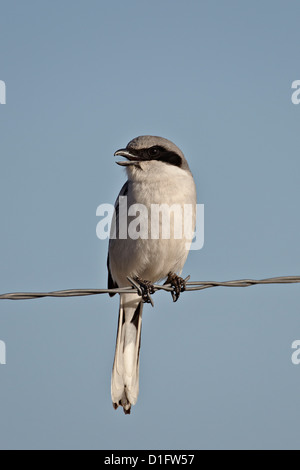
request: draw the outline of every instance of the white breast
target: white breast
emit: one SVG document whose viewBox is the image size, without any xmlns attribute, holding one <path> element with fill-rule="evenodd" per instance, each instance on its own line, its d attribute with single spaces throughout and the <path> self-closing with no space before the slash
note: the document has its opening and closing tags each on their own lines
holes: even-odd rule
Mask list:
<svg viewBox="0 0 300 470">
<path fill-rule="evenodd" d="M 133 277 L 138 276 L 143 279 L 155 282 L 166 277 L 170 271 L 180 274 L 188 254 L 191 238 L 184 235 L 184 226 L 182 230 L 182 236 L 179 240 L 174 238 L 174 220 L 171 216 L 170 239 L 162 239 L 162 229 L 160 220 L 159 239 L 151 239 L 151 215 L 152 205 L 168 204 L 170 206 L 174 204 L 183 211 L 185 205 L 191 205 L 193 214 L 192 231 L 195 225 L 196 193 L 195 185 L 191 173 L 173 165 L 169 165 L 162 162 L 152 161 L 140 163 L 141 169 L 133 167 L 127 167 L 129 185 L 127 198 L 128 206 L 136 203 L 142 204 L 147 208 L 148 238 L 132 240 L 132 238 L 111 240 L 109 252 L 111 273 L 113 278 L 119 286 L 128 285 L 127 276 Z M 129 225 L 133 218 L 128 218 Z"/>
</svg>

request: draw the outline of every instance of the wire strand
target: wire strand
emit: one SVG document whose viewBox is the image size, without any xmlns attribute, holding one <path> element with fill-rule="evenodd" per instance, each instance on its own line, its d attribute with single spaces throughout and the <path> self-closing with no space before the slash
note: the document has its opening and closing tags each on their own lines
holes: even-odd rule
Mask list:
<svg viewBox="0 0 300 470">
<path fill-rule="evenodd" d="M 34 299 L 48 297 L 67 297 L 86 296 L 113 293 L 139 293 L 137 288 L 132 285 L 127 287 L 111 289 L 73 289 L 48 292 L 24 292 L 8 293 L 0 295 L 0 299 L 13 300 L 21 300 Z M 221 282 L 215 281 L 190 281 L 186 282 L 186 287 L 185 291 L 196 291 L 214 287 L 247 287 L 260 284 L 275 284 L 300 283 L 300 276 L 280 276 L 282 277 L 277 277 L 262 279 L 261 280 L 249 279 L 234 280 Z M 154 291 L 162 290 L 164 291 L 171 292 L 175 289 L 170 284 L 162 285 L 154 284 Z"/>
</svg>

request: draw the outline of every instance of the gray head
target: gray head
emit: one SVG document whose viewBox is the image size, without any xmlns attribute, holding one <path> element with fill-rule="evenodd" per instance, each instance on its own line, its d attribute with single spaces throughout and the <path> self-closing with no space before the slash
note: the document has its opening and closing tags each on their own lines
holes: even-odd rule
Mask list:
<svg viewBox="0 0 300 470">
<path fill-rule="evenodd" d="M 115 162 L 122 166 L 126 166 L 133 165 L 138 166 L 139 162 L 149 161 L 160 161 L 169 165 L 174 165 L 185 170 L 189 170 L 188 164 L 182 152 L 174 143 L 167 139 L 156 136 L 144 135 L 146 136 L 140 136 L 135 138 L 129 142 L 125 149 L 121 149 L 115 152 L 114 156 L 123 156 L 128 159 L 125 161 Z"/>
</svg>

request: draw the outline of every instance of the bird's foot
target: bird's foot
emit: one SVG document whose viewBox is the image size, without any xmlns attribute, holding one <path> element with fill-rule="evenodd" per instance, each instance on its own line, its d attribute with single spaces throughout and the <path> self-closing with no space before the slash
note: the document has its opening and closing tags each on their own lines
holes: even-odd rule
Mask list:
<svg viewBox="0 0 300 470">
<path fill-rule="evenodd" d="M 154 307 L 154 303 L 150 295 L 155 293 L 155 289 L 153 285 L 150 281 L 144 280 L 138 277 L 136 277 L 133 279 L 128 277 L 127 279 L 131 282 L 131 283 L 137 290 L 139 295 L 141 296 L 144 303 L 151 303 L 152 307 Z"/>
<path fill-rule="evenodd" d="M 179 297 L 181 292 L 185 291 L 186 287 L 186 280 L 185 280 L 174 273 L 170 272 L 166 281 L 165 284 L 170 284 L 174 288 L 171 292 L 172 297 L 174 302 L 176 302 L 177 301 Z"/>
<path fill-rule="evenodd" d="M 144 280 L 138 277 L 136 277 L 135 280 L 139 285 L 142 291 L 142 298 L 145 303 L 151 303 L 152 306 L 154 306 L 153 299 L 152 301 L 151 294 L 155 294 L 155 290 L 153 285 L 150 281 Z"/>
</svg>

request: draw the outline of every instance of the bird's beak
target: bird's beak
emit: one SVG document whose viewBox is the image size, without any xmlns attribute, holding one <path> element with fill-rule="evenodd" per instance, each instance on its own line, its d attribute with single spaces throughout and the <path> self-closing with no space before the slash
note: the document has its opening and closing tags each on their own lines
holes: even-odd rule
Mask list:
<svg viewBox="0 0 300 470">
<path fill-rule="evenodd" d="M 118 149 L 114 154 L 114 156 L 122 156 L 128 159 L 126 160 L 128 161 L 120 161 L 116 162 L 118 165 L 123 166 L 136 165 L 140 160 L 141 159 L 131 153 L 128 149 Z"/>
</svg>

